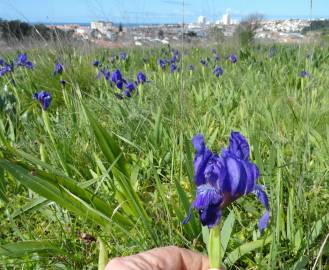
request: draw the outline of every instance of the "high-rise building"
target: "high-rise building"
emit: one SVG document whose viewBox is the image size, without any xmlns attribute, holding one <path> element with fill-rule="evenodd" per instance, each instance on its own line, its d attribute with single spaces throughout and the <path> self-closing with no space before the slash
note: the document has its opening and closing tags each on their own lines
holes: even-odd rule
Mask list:
<svg viewBox="0 0 329 270">
<path fill-rule="evenodd" d="M 226 13 L 227 14 L 224 14 L 222 18 L 222 22 L 224 25 L 228 25 L 231 24 L 231 18 L 230 14 Z"/>
<path fill-rule="evenodd" d="M 200 24 L 206 24 L 207 20 L 208 19 L 204 16 L 199 16 L 197 20 L 197 23 Z"/>
</svg>

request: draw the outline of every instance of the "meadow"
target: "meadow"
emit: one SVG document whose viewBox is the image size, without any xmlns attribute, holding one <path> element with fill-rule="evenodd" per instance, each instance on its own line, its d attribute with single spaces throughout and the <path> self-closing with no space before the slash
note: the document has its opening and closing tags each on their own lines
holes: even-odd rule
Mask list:
<svg viewBox="0 0 329 270">
<path fill-rule="evenodd" d="M 329 269 L 329 216 L 328 212 L 329 194 L 329 47 L 317 45 L 260 45 L 248 48 L 219 47 L 212 48 L 141 48 L 118 50 L 64 46 L 5 52 L 0 56 L 12 69 L 0 76 L 0 269 L 101 269 L 107 260 L 116 256 L 128 255 L 158 246 L 175 245 L 206 253 L 209 230 L 202 226 L 195 210 L 189 223 L 182 225 L 195 195 L 193 163 L 194 153 L 191 140 L 195 134 L 202 133 L 205 137 L 207 147 L 218 152 L 228 144 L 229 133 L 233 130 L 241 132 L 249 141 L 251 148 L 251 160 L 259 167 L 261 178 L 257 181 L 264 186 L 270 200 L 270 224 L 262 234 L 258 231 L 257 223 L 264 210 L 252 194 L 242 197 L 223 211 L 222 237 L 221 241 L 226 269 Z M 117 68 L 127 82 L 134 82 L 139 71 L 146 75 L 146 82 L 134 84 L 135 90 L 122 92 L 119 84 L 111 81 L 111 76 Z M 34 93 L 45 90 L 53 96 L 51 102 L 43 109 Z M 26 53 L 27 59 L 17 65 L 18 53 Z M 215 66 L 220 66 L 223 72 L 214 74 Z M 236 53 L 237 63 L 227 57 Z"/>
</svg>

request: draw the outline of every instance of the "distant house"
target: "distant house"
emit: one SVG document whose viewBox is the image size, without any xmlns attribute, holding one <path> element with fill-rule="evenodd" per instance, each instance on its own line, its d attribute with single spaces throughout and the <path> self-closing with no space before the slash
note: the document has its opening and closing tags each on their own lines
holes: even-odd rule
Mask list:
<svg viewBox="0 0 329 270">
<path fill-rule="evenodd" d="M 92 29 L 90 34 L 93 39 L 106 40 L 116 41 L 118 37 L 118 33 L 117 32 L 107 31 L 105 33 L 100 31 L 97 29 Z"/>
<path fill-rule="evenodd" d="M 98 21 L 95 21 L 91 22 L 91 29 L 93 30 L 97 30 L 101 33 L 105 35 L 108 33 L 106 32 L 111 32 L 115 30 L 115 28 L 112 22 Z"/>
<path fill-rule="evenodd" d="M 102 39 L 103 37 L 102 33 L 100 32 L 96 29 L 92 29 L 90 34 L 92 38 L 97 39 Z"/>
</svg>

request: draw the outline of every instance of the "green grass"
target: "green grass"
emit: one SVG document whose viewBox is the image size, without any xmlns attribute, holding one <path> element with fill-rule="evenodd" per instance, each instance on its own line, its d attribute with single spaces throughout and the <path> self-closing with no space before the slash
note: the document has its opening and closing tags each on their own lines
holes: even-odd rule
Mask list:
<svg viewBox="0 0 329 270">
<path fill-rule="evenodd" d="M 329 63 L 329 47 L 301 46 L 277 46 L 274 57 L 268 58 L 269 48 L 263 46 L 238 51 L 232 48 L 217 48 L 223 58 L 218 64 L 224 68 L 224 75 L 217 79 L 212 73 L 213 59 L 208 68 L 201 67 L 200 58 L 213 57 L 209 48 L 189 48 L 188 53 L 183 55 L 181 71 L 173 74 L 160 70 L 156 62 L 161 53 L 160 49 L 127 49 L 128 61 L 107 62 L 113 51 L 98 49 L 84 50 L 67 46 L 59 49 L 39 49 L 28 51 L 28 56 L 35 65 L 34 71 L 19 68 L 13 73 L 14 85 L 8 75 L 0 78 L 0 94 L 3 101 L 0 114 L 1 151 L 0 168 L 0 269 L 97 269 L 100 244 L 101 250 L 100 262 L 107 251 L 110 258 L 134 253 L 158 246 L 177 245 L 206 253 L 208 229 L 202 229 L 196 214 L 186 226 L 182 225 L 194 196 L 193 173 L 193 150 L 190 139 L 197 133 L 204 133 L 209 149 L 218 151 L 227 144 L 230 130 L 239 130 L 250 142 L 252 159 L 260 169 L 261 175 L 259 182 L 265 186 L 270 199 L 271 211 L 270 225 L 261 236 L 257 229 L 258 219 L 264 211 L 252 194 L 240 199 L 224 211 L 224 219 L 229 216 L 223 228 L 222 249 L 227 269 L 313 269 L 329 269 L 329 245 L 323 244 L 329 228 L 328 202 L 329 166 Z M 97 69 L 90 64 L 98 58 L 112 70 L 119 67 L 126 78 L 133 81 L 138 70 L 145 72 L 150 82 L 141 87 L 140 95 L 119 101 L 113 94 L 113 88 L 102 78 L 96 81 Z M 47 113 L 43 113 L 38 103 L 30 98 L 38 90 L 46 90 L 52 93 L 53 101 Z M 62 78 L 67 81 L 66 87 L 62 88 L 57 77 L 52 76 L 54 63 L 58 56 L 65 66 Z M 223 57 L 233 52 L 238 52 L 239 62 L 234 66 Z M 84 232 L 102 240 L 89 243 L 81 239 Z M 298 73 L 305 68 L 312 75 L 302 80 Z M 16 58 L 16 51 L 1 56 L 8 59 Z M 192 73 L 186 68 L 190 64 L 196 64 L 196 70 Z M 147 57 L 149 62 L 143 63 L 143 57 Z M 307 53 L 312 53 L 312 58 L 307 58 Z"/>
</svg>

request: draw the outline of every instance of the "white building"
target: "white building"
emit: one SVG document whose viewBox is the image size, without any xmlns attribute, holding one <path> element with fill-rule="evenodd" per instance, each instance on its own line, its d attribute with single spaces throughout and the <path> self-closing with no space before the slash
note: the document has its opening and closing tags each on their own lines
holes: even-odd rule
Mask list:
<svg viewBox="0 0 329 270">
<path fill-rule="evenodd" d="M 230 14 L 226 14 L 228 13 L 224 14 L 223 13 L 222 20 L 223 25 L 230 25 L 231 23 L 231 18 Z"/>
<path fill-rule="evenodd" d="M 199 16 L 197 20 L 197 24 L 202 25 L 206 24 L 207 20 L 208 19 L 204 16 Z"/>
<path fill-rule="evenodd" d="M 97 30 L 103 34 L 105 34 L 109 31 L 112 31 L 113 29 L 113 24 L 112 22 L 98 21 L 93 21 L 95 22 L 91 22 L 91 29 L 93 30 Z"/>
</svg>

